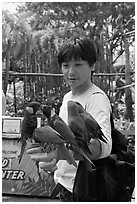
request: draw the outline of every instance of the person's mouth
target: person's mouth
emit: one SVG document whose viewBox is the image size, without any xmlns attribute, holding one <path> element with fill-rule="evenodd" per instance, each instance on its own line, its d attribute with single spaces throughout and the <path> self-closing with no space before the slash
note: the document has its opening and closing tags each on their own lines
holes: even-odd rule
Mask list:
<svg viewBox="0 0 137 204">
<path fill-rule="evenodd" d="M 77 80 L 77 78 L 69 78 L 69 81 L 73 81 Z"/>
</svg>

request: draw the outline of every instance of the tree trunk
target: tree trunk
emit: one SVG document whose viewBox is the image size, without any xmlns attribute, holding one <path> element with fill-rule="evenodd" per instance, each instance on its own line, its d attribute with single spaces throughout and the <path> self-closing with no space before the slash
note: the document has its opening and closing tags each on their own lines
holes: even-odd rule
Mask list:
<svg viewBox="0 0 137 204">
<path fill-rule="evenodd" d="M 130 75 L 131 75 L 131 69 L 129 55 L 130 55 L 129 51 L 129 47 L 128 40 L 127 41 L 126 36 L 123 36 L 124 45 L 125 51 L 125 56 L 126 60 L 125 65 L 125 84 L 128 85 L 132 83 Z M 134 119 L 133 114 L 133 110 L 132 106 L 133 102 L 130 88 L 128 88 L 130 87 L 126 88 L 125 93 L 125 99 L 126 109 L 125 118 L 130 120 L 132 123 Z"/>
<path fill-rule="evenodd" d="M 9 78 L 9 74 L 10 62 L 10 46 L 11 48 L 10 43 L 9 41 L 8 43 L 6 55 L 6 66 L 4 76 L 3 87 L 3 91 L 5 95 L 6 95 Z"/>
<path fill-rule="evenodd" d="M 17 105 L 16 92 L 16 86 L 15 85 L 16 81 L 15 83 L 16 79 L 14 76 L 13 84 L 14 96 L 14 106 L 15 112 L 15 116 L 17 116 Z"/>
</svg>

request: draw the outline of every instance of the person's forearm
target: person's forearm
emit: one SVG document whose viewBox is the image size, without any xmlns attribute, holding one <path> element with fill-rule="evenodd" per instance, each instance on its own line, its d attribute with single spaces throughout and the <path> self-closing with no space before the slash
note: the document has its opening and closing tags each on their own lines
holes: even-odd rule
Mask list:
<svg viewBox="0 0 137 204">
<path fill-rule="evenodd" d="M 94 160 L 98 159 L 101 154 L 102 150 L 101 142 L 97 139 L 91 139 L 88 146 L 89 146 L 90 152 L 91 150 L 92 157 L 90 157 Z"/>
<path fill-rule="evenodd" d="M 98 159 L 101 153 L 101 149 L 102 150 L 100 141 L 95 139 L 91 139 L 88 146 L 90 150 L 92 155 L 91 156 L 92 159 L 94 160 Z M 74 149 L 73 152 L 70 150 L 69 150 L 75 159 L 76 160 L 83 160 L 83 156 L 79 153 L 78 152 L 78 151 Z M 59 155 L 59 160 L 66 160 L 65 156 L 59 151 Z M 58 150 L 59 150 L 59 146 L 58 145 Z"/>
<path fill-rule="evenodd" d="M 102 150 L 100 141 L 95 139 L 91 139 L 88 146 L 90 151 L 91 151 L 91 155 L 92 153 L 91 158 L 91 159 L 95 160 L 99 158 L 100 155 Z M 83 156 L 81 155 L 75 150 L 74 153 L 74 158 L 77 160 L 83 160 Z"/>
<path fill-rule="evenodd" d="M 75 150 L 71 151 L 73 150 L 67 150 L 71 153 L 69 154 L 73 154 L 71 155 L 73 156 L 75 160 L 83 160 L 83 156 L 81 155 Z M 61 151 L 59 149 L 59 144 L 58 147 L 58 156 L 59 160 L 66 160 L 65 155 L 61 153 Z"/>
</svg>

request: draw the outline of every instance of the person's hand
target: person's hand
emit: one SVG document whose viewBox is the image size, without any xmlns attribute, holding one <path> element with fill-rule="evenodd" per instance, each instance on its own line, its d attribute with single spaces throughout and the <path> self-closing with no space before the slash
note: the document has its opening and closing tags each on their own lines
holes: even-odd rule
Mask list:
<svg viewBox="0 0 137 204">
<path fill-rule="evenodd" d="M 59 159 L 59 152 L 57 148 L 56 149 L 51 151 L 48 153 L 43 153 L 41 148 L 39 147 L 35 147 L 37 148 L 31 148 L 27 150 L 27 152 L 31 157 L 32 160 L 39 162 L 39 166 L 40 168 L 49 172 L 52 172 L 56 170 L 57 169 L 57 165 L 56 165 Z"/>
</svg>

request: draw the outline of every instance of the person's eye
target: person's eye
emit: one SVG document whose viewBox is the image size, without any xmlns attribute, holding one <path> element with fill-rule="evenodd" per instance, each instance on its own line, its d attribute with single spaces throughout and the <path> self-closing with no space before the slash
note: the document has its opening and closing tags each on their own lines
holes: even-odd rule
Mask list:
<svg viewBox="0 0 137 204">
<path fill-rule="evenodd" d="M 75 66 L 81 66 L 83 64 L 81 63 L 76 63 Z"/>
<path fill-rule="evenodd" d="M 66 64 L 62 64 L 62 67 L 66 69 L 70 66 L 69 65 L 65 63 Z"/>
</svg>

